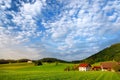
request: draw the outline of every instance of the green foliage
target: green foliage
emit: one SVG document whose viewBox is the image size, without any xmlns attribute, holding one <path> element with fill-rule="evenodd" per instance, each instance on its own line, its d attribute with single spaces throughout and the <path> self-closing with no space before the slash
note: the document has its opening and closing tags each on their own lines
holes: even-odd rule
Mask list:
<svg viewBox="0 0 120 80">
<path fill-rule="evenodd" d="M 57 61 L 56 61 L 55 64 L 57 67 L 59 62 Z"/>
<path fill-rule="evenodd" d="M 9 60 L 1 59 L 0 60 L 0 64 L 4 64 L 11 63 L 16 63 L 18 61 L 14 60 L 8 59 Z"/>
<path fill-rule="evenodd" d="M 68 63 L 67 61 L 62 60 L 54 58 L 42 58 L 44 59 L 39 59 L 43 62 L 52 63 L 57 62 Z"/>
<path fill-rule="evenodd" d="M 117 72 L 120 72 L 120 65 L 117 65 L 112 68 Z"/>
<path fill-rule="evenodd" d="M 5 64 L 9 63 L 9 61 L 2 59 L 0 59 L 0 64 Z"/>
<path fill-rule="evenodd" d="M 70 66 L 68 66 L 63 70 L 66 71 L 78 71 L 78 65 L 74 65 Z"/>
<path fill-rule="evenodd" d="M 70 71 L 71 70 L 70 66 L 68 66 L 63 70 L 66 71 Z"/>
<path fill-rule="evenodd" d="M 17 62 L 26 62 L 31 60 L 29 59 L 21 59 L 17 60 Z"/>
<path fill-rule="evenodd" d="M 42 63 L 40 60 L 38 60 L 34 62 L 35 66 L 39 66 L 43 64 Z"/>
</svg>

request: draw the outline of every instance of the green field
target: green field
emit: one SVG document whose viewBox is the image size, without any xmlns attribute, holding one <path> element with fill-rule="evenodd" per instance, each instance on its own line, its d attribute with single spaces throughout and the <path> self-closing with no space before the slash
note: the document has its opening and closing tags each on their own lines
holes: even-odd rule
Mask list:
<svg viewBox="0 0 120 80">
<path fill-rule="evenodd" d="M 72 64 L 59 63 L 56 67 L 55 63 L 48 64 L 46 63 L 45 65 L 45 63 L 41 66 L 34 66 L 34 64 L 22 63 L 16 63 L 12 64 L 1 64 L 0 67 L 0 80 L 120 80 L 120 73 L 113 72 L 109 72 L 95 71 L 80 72 L 78 71 L 64 71 L 64 69 L 66 66 L 70 66 L 74 65 Z"/>
</svg>

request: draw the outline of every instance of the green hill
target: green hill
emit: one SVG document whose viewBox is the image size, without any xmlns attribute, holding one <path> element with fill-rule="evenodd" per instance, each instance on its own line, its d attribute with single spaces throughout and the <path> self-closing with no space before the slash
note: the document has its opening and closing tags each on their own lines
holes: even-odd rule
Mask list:
<svg viewBox="0 0 120 80">
<path fill-rule="evenodd" d="M 49 58 L 44 58 L 40 59 L 40 61 L 50 63 L 57 62 L 66 63 L 70 63 L 67 61 L 55 58 L 51 58 L 47 57 Z"/>
<path fill-rule="evenodd" d="M 115 44 L 107 48 L 106 48 L 103 50 L 85 59 L 80 62 L 82 62 L 93 63 L 107 61 L 114 61 L 112 60 L 116 61 L 120 61 L 120 43 L 116 44 Z"/>
</svg>

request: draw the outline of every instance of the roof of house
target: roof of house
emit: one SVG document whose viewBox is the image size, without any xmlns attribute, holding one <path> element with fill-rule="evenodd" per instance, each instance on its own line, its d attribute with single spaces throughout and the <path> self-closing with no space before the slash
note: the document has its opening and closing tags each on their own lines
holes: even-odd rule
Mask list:
<svg viewBox="0 0 120 80">
<path fill-rule="evenodd" d="M 89 67 L 90 66 L 91 68 L 91 65 L 87 63 L 82 63 L 78 66 L 81 67 Z"/>
<path fill-rule="evenodd" d="M 116 64 L 117 66 L 117 62 L 103 62 L 100 64 L 102 68 L 107 69 L 109 68 L 110 69 L 114 67 Z"/>
</svg>

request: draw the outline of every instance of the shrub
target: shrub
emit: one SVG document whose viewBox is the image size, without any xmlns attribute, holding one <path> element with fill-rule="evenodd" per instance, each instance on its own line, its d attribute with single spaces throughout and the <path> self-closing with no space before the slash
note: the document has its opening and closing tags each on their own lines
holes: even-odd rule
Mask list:
<svg viewBox="0 0 120 80">
<path fill-rule="evenodd" d="M 19 59 L 18 61 L 19 63 L 24 62 L 26 62 L 30 60 L 31 59 Z"/>
<path fill-rule="evenodd" d="M 0 64 L 6 64 L 10 62 L 8 60 L 0 59 Z"/>
<path fill-rule="evenodd" d="M 75 71 L 77 71 L 79 66 L 78 65 L 74 65 L 73 67 L 72 65 L 72 70 Z"/>
<path fill-rule="evenodd" d="M 56 67 L 58 64 L 58 62 L 55 62 Z"/>
<path fill-rule="evenodd" d="M 68 66 L 63 70 L 66 71 L 70 71 L 70 66 Z"/>
<path fill-rule="evenodd" d="M 38 60 L 34 62 L 35 66 L 39 66 L 43 64 L 42 63 L 40 60 Z"/>
<path fill-rule="evenodd" d="M 117 72 L 120 72 L 120 65 L 117 65 L 112 68 Z"/>
</svg>

